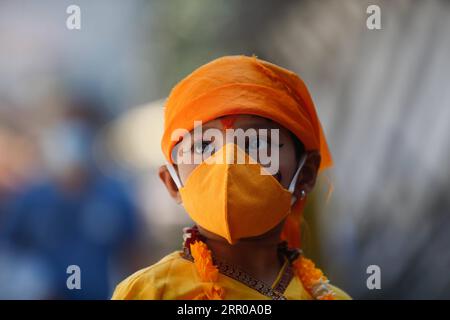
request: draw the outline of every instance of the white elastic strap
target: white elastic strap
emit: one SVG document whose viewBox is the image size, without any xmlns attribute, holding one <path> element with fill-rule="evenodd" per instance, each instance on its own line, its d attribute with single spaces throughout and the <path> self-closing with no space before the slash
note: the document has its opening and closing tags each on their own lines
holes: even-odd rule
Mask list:
<svg viewBox="0 0 450 320">
<path fill-rule="evenodd" d="M 292 194 L 294 193 L 296 185 L 297 180 L 300 172 L 306 160 L 306 154 L 304 154 L 301 159 L 299 165 L 293 178 L 289 186 L 288 191 Z M 291 201 L 291 206 L 297 199 L 297 197 L 293 195 Z"/>
<path fill-rule="evenodd" d="M 166 165 L 170 174 L 176 185 L 179 190 L 182 186 L 182 183 L 176 171 L 173 166 L 169 163 L 166 164 Z"/>
</svg>

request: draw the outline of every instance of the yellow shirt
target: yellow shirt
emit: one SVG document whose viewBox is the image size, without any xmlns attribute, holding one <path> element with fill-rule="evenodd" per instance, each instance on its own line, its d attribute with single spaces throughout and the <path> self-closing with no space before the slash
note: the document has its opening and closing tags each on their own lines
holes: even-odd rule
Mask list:
<svg viewBox="0 0 450 320">
<path fill-rule="evenodd" d="M 125 299 L 142 300 L 162 300 L 193 299 L 202 295 L 204 282 L 202 283 L 192 262 L 182 257 L 182 251 L 175 251 L 153 265 L 138 271 L 124 280 L 117 286 L 113 295 L 112 299 L 117 300 Z M 225 291 L 225 298 L 231 300 L 265 300 L 270 298 L 260 293 L 254 289 L 234 279 L 220 273 L 218 283 Z M 298 277 L 294 276 L 289 283 L 283 294 L 289 300 L 310 300 L 312 298 L 304 288 Z M 337 287 L 331 286 L 336 295 L 335 298 L 339 300 L 347 300 L 352 298 Z"/>
</svg>

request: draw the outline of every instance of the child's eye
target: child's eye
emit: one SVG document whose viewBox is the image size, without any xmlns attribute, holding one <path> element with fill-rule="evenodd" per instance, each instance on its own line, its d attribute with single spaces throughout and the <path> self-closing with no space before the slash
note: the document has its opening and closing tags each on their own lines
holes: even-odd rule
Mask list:
<svg viewBox="0 0 450 320">
<path fill-rule="evenodd" d="M 194 142 L 193 147 L 193 152 L 195 152 L 197 154 L 210 153 L 212 150 L 213 146 L 211 142 L 209 141 L 199 141 L 201 140 Z"/>
<path fill-rule="evenodd" d="M 249 140 L 248 145 L 248 149 L 251 150 L 264 149 L 268 147 L 268 143 L 267 138 L 263 137 L 251 137 Z"/>
</svg>

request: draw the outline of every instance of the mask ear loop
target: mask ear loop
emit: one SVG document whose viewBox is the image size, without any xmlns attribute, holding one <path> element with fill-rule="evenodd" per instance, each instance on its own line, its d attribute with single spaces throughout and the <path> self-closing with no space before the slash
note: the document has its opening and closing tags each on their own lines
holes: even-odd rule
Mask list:
<svg viewBox="0 0 450 320">
<path fill-rule="evenodd" d="M 166 163 L 166 165 L 170 174 L 176 185 L 179 190 L 182 186 L 182 182 L 173 166 L 170 163 Z"/>
<path fill-rule="evenodd" d="M 306 160 L 306 154 L 307 153 L 303 154 L 300 160 L 299 165 L 289 186 L 288 190 L 292 195 L 291 201 L 291 205 L 295 203 L 297 199 L 297 197 L 293 194 L 295 190 L 296 185 L 299 174 Z"/>
</svg>

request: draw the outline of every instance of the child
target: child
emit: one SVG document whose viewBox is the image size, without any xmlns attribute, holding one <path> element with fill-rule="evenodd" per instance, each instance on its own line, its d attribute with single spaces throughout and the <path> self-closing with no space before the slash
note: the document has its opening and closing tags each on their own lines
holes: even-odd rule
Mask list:
<svg viewBox="0 0 450 320">
<path fill-rule="evenodd" d="M 299 77 L 292 72 L 254 57 L 229 56 L 217 59 L 199 68 L 175 86 L 167 100 L 165 107 L 165 129 L 162 140 L 162 149 L 169 164 L 160 168 L 159 175 L 171 196 L 184 207 L 196 225 L 185 229 L 183 250 L 173 252 L 155 264 L 132 275 L 119 284 L 114 292 L 113 299 L 301 299 L 350 299 L 346 293 L 328 283 L 327 279 L 300 250 L 300 221 L 307 195 L 313 190 L 318 172 L 332 166 L 332 160 L 322 128 L 306 86 Z"/>
</svg>

